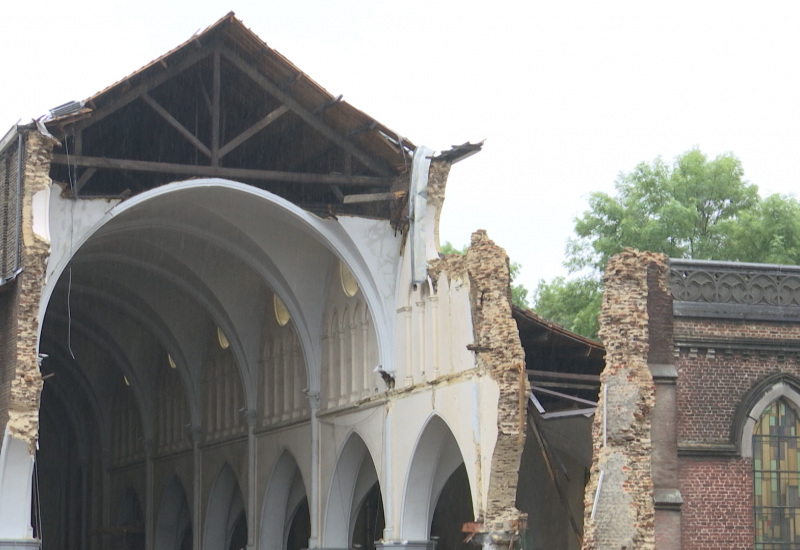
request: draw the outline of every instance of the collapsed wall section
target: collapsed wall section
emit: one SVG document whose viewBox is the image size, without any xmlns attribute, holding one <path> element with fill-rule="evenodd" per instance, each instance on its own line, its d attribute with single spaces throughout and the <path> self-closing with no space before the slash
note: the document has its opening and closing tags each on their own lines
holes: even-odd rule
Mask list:
<svg viewBox="0 0 800 550">
<path fill-rule="evenodd" d="M 29 452 L 33 454 L 38 436 L 39 403 L 43 384 L 38 364 L 39 311 L 42 291 L 45 281 L 45 271 L 50 250 L 49 242 L 34 232 L 33 198 L 38 192 L 47 190 L 51 184 L 49 173 L 53 143 L 38 132 L 30 132 L 25 137 L 23 168 L 22 224 L 21 255 L 23 271 L 19 274 L 8 292 L 13 295 L 3 297 L 3 314 L 4 342 L 2 387 L 0 391 L 0 420 L 4 420 L 9 434 L 25 442 L 28 446 Z"/>
<path fill-rule="evenodd" d="M 591 477 L 585 491 L 584 549 L 616 548 L 643 549 L 654 548 L 654 487 L 651 472 L 653 445 L 651 438 L 651 422 L 655 401 L 655 385 L 648 364 L 650 341 L 648 298 L 650 284 L 659 285 L 660 294 L 666 293 L 667 258 L 662 255 L 628 249 L 609 260 L 604 277 L 604 292 L 599 335 L 606 349 L 606 365 L 601 375 L 601 388 L 598 412 L 595 416 L 592 437 L 594 444 Z"/>
<path fill-rule="evenodd" d="M 497 439 L 491 462 L 483 530 L 484 544 L 489 547 L 506 548 L 524 525 L 524 515 L 515 508 L 520 463 L 525 441 L 526 409 L 530 389 L 525 371 L 524 352 L 519 337 L 519 331 L 511 313 L 509 261 L 505 251 L 489 239 L 485 231 L 477 231 L 472 236 L 471 245 L 466 254 L 465 264 L 470 286 L 470 302 L 475 342 L 471 348 L 474 352 L 478 369 L 492 378 L 499 385 Z"/>
</svg>

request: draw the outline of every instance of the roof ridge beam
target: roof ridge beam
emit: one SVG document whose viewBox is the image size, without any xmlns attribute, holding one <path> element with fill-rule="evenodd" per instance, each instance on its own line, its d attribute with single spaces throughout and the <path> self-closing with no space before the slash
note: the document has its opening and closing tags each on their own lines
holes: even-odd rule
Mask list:
<svg viewBox="0 0 800 550">
<path fill-rule="evenodd" d="M 372 171 L 383 176 L 391 175 L 390 170 L 385 166 L 368 155 L 349 140 L 327 124 L 311 110 L 305 107 L 260 71 L 237 55 L 234 51 L 224 45 L 220 44 L 219 49 L 222 55 L 231 63 L 291 110 L 316 130 L 328 139 L 334 142 L 346 151 L 350 153 Z"/>
</svg>

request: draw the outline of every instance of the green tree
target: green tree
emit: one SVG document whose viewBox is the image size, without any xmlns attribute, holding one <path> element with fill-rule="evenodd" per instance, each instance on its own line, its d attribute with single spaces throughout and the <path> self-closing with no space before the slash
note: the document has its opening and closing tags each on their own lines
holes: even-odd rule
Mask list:
<svg viewBox="0 0 800 550">
<path fill-rule="evenodd" d="M 640 163 L 632 172 L 619 174 L 615 184 L 616 195 L 599 192 L 592 193 L 589 198 L 590 209 L 577 219 L 575 225 L 576 239 L 569 241 L 567 265 L 574 270 L 586 267 L 602 270 L 610 257 L 626 247 L 665 253 L 671 257 L 710 259 L 724 255 L 727 221 L 736 219 L 739 213 L 753 208 L 759 203 L 757 187 L 746 182 L 740 160 L 728 152 L 710 161 L 699 149 L 695 148 L 677 157 L 671 167 L 659 157 L 651 163 Z"/>
<path fill-rule="evenodd" d="M 529 290 L 521 284 L 514 285 L 513 281 L 519 274 L 522 266 L 517 262 L 510 261 L 509 264 L 509 271 L 511 282 L 511 287 L 512 303 L 518 307 L 529 308 L 530 306 L 528 299 Z M 457 254 L 462 255 L 466 253 L 468 247 L 466 245 L 459 249 L 457 248 L 448 241 L 440 245 L 440 252 L 445 255 L 450 254 Z"/>
<path fill-rule="evenodd" d="M 598 323 L 598 313 L 600 309 L 602 294 L 600 282 L 596 277 L 585 276 L 568 280 L 563 277 L 558 277 L 549 283 L 541 279 L 533 295 L 534 310 L 543 317 L 558 324 L 571 331 L 589 337 L 595 337 L 599 328 Z"/>
<path fill-rule="evenodd" d="M 541 315 L 587 337 L 595 338 L 602 293 L 601 274 L 609 258 L 626 247 L 663 253 L 671 257 L 777 263 L 800 263 L 800 204 L 793 198 L 776 195 L 760 200 L 757 187 L 746 181 L 740 160 L 730 153 L 722 154 L 711 160 L 696 147 L 678 156 L 670 166 L 659 157 L 649 163 L 639 163 L 632 172 L 620 173 L 615 183 L 615 195 L 595 191 L 589 198 L 589 209 L 575 220 L 575 237 L 568 242 L 565 265 L 574 273 L 581 272 L 582 276 L 576 279 L 557 278 L 549 283 L 542 281 L 534 293 L 534 309 Z"/>
<path fill-rule="evenodd" d="M 750 262 L 800 265 L 800 202 L 792 197 L 774 194 L 763 199 L 752 209 L 743 213 L 735 222 L 728 222 L 726 230 L 727 238 L 724 254 L 725 259 Z"/>
</svg>

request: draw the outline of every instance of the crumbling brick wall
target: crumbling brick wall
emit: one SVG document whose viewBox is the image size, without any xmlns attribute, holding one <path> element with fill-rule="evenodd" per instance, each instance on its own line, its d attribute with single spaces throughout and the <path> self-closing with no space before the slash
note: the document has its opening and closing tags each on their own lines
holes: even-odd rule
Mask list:
<svg viewBox="0 0 800 550">
<path fill-rule="evenodd" d="M 516 495 L 520 462 L 525 440 L 525 424 L 527 399 L 529 388 L 524 365 L 524 351 L 520 342 L 518 328 L 511 314 L 509 262 L 505 251 L 489 239 L 485 231 L 477 231 L 472 236 L 471 245 L 466 255 L 466 267 L 470 285 L 470 298 L 474 335 L 474 349 L 477 366 L 497 382 L 500 390 L 498 406 L 498 437 L 492 460 L 489 484 L 485 526 L 489 532 L 494 532 L 495 542 L 502 546 L 503 532 L 514 531 L 521 514 L 514 506 Z"/>
<path fill-rule="evenodd" d="M 606 348 L 606 365 L 601 375 L 600 403 L 593 425 L 593 462 L 590 481 L 585 492 L 584 549 L 641 549 L 654 548 L 654 519 L 653 484 L 651 473 L 651 416 L 655 401 L 655 387 L 648 365 L 650 329 L 648 311 L 648 273 L 667 271 L 667 258 L 662 255 L 628 249 L 609 260 L 604 279 L 605 285 L 599 335 Z M 604 477 L 593 520 L 591 516 L 601 471 Z M 652 284 L 664 284 L 666 277 L 651 277 Z M 604 430 L 608 441 L 604 446 Z"/>
<path fill-rule="evenodd" d="M 17 278 L 12 289 L 13 296 L 6 297 L 3 325 L 10 333 L 4 346 L 10 346 L 12 350 L 5 349 L 3 366 L 5 374 L 0 392 L 4 399 L 0 416 L 11 435 L 26 441 L 32 454 L 38 435 L 38 421 L 40 397 L 43 384 L 38 366 L 38 354 L 39 310 L 47 260 L 49 256 L 49 244 L 33 232 L 32 200 L 36 193 L 47 188 L 51 183 L 49 176 L 52 142 L 37 132 L 27 133 L 25 144 L 22 213 L 22 265 L 24 269 Z M 5 362 L 7 356 L 11 361 Z"/>
</svg>

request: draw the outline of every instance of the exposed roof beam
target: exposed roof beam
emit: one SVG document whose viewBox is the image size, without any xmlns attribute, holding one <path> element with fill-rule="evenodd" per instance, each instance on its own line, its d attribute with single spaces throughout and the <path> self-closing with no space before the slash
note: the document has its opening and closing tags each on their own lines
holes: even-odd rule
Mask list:
<svg viewBox="0 0 800 550">
<path fill-rule="evenodd" d="M 220 138 L 221 116 L 221 61 L 220 52 L 215 49 L 213 60 L 213 74 L 212 97 L 212 120 L 210 157 L 212 166 L 219 166 L 219 150 Z"/>
<path fill-rule="evenodd" d="M 171 126 L 175 129 L 195 147 L 205 155 L 210 158 L 212 157 L 212 151 L 195 136 L 176 119 L 162 106 L 146 92 L 141 95 L 143 100 L 167 122 Z"/>
<path fill-rule="evenodd" d="M 52 160 L 54 164 L 110 169 L 125 170 L 205 177 L 216 177 L 238 179 L 248 179 L 306 184 L 341 185 L 368 187 L 372 186 L 383 187 L 390 185 L 388 178 L 365 176 L 350 176 L 338 174 L 324 174 L 302 173 L 262 170 L 177 164 L 158 162 L 83 156 L 69 156 L 61 154 L 54 154 Z"/>
<path fill-rule="evenodd" d="M 526 372 L 530 377 L 537 378 L 541 377 L 550 378 L 570 380 L 590 382 L 598 384 L 600 383 L 600 375 L 560 372 L 548 371 L 527 369 Z"/>
<path fill-rule="evenodd" d="M 374 193 L 370 193 L 350 195 L 344 196 L 341 201 L 345 204 L 380 202 L 394 200 L 402 198 L 406 193 L 406 191 L 394 191 L 396 192 Z"/>
<path fill-rule="evenodd" d="M 89 168 L 85 170 L 77 181 L 75 187 L 75 192 L 76 196 L 89 180 L 97 172 L 96 168 Z"/>
<path fill-rule="evenodd" d="M 128 104 L 142 96 L 142 94 L 149 92 L 177 75 L 190 68 L 200 61 L 209 56 L 212 52 L 205 50 L 197 50 L 188 55 L 187 57 L 177 64 L 147 79 L 143 82 L 122 95 L 114 101 L 92 112 L 89 117 L 78 122 L 76 127 L 83 129 L 96 123 Z"/>
<path fill-rule="evenodd" d="M 240 134 L 231 140 L 219 149 L 219 158 L 223 157 L 272 123 L 279 118 L 289 110 L 288 106 L 282 105 L 274 110 Z"/>
<path fill-rule="evenodd" d="M 372 171 L 383 176 L 390 176 L 390 170 L 384 165 L 368 155 L 363 151 L 328 125 L 311 111 L 305 107 L 254 67 L 242 59 L 234 51 L 223 45 L 219 45 L 220 51 L 225 57 L 231 63 L 290 109 L 306 122 L 328 139 L 338 144 L 341 148 L 350 153 Z"/>
</svg>

